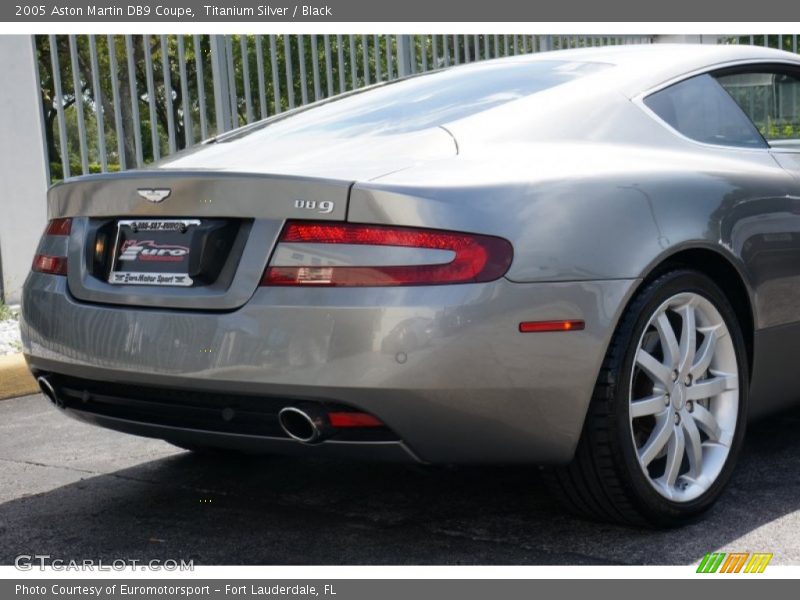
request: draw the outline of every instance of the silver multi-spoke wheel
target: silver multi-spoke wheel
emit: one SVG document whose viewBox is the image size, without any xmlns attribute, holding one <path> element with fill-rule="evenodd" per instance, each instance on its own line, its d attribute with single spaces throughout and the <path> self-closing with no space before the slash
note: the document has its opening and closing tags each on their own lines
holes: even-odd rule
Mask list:
<svg viewBox="0 0 800 600">
<path fill-rule="evenodd" d="M 578 514 L 630 524 L 670 527 L 689 523 L 717 502 L 732 474 L 744 440 L 749 399 L 748 337 L 751 333 L 746 297 L 733 288 L 723 289 L 705 273 L 678 265 L 660 272 L 644 282 L 625 309 L 612 336 L 595 385 L 584 428 L 571 464 L 546 472 L 552 489 Z"/>
<path fill-rule="evenodd" d="M 689 502 L 707 491 L 719 476 L 728 458 L 736 429 L 739 409 L 739 389 L 737 356 L 729 330 L 722 316 L 711 301 L 696 293 L 685 292 L 673 296 L 661 304 L 651 317 L 638 343 L 630 385 L 630 425 L 638 461 L 650 484 L 664 497 L 675 502 Z"/>
</svg>

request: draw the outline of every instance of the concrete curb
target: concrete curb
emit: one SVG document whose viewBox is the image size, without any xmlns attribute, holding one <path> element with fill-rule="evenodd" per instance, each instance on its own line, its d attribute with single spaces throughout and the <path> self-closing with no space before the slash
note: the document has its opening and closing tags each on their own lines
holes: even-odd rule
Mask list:
<svg viewBox="0 0 800 600">
<path fill-rule="evenodd" d="M 8 399 L 38 393 L 38 385 L 30 373 L 23 355 L 21 353 L 3 356 L 0 356 L 0 400 Z"/>
</svg>

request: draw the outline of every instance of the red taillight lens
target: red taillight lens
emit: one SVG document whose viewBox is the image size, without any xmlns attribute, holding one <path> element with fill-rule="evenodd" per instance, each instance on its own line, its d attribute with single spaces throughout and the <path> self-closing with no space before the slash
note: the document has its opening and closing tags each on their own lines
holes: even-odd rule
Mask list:
<svg viewBox="0 0 800 600">
<path fill-rule="evenodd" d="M 58 235 L 65 236 L 70 234 L 71 230 L 71 226 L 72 218 L 61 218 L 52 220 L 49 222 L 45 231 L 45 235 Z"/>
<path fill-rule="evenodd" d="M 331 426 L 337 428 L 377 427 L 383 427 L 384 425 L 380 420 L 370 414 L 358 412 L 329 412 L 328 416 Z"/>
<path fill-rule="evenodd" d="M 33 261 L 32 270 L 36 272 L 57 275 L 67 275 L 67 258 L 63 256 L 58 256 L 43 254 L 36 254 Z M 60 218 L 49 221 L 44 232 L 44 236 L 68 236 L 71 231 L 72 218 Z"/>
<path fill-rule="evenodd" d="M 283 231 L 277 248 L 292 247 L 294 254 L 317 254 L 325 258 L 324 245 L 355 246 L 372 246 L 382 258 L 367 265 L 359 265 L 357 261 L 365 259 L 363 252 L 348 259 L 346 248 L 337 254 L 336 264 L 281 265 L 271 262 L 261 281 L 261 285 L 366 286 L 398 286 L 488 282 L 502 277 L 510 267 L 514 249 L 508 241 L 498 237 L 416 228 L 373 225 L 308 222 L 288 222 Z M 386 248 L 397 248 L 447 251 L 448 261 L 431 264 L 404 264 L 392 261 L 391 254 Z"/>
<path fill-rule="evenodd" d="M 35 256 L 32 267 L 32 271 L 43 273 L 57 275 L 67 275 L 67 257 L 52 256 L 39 254 Z"/>
</svg>

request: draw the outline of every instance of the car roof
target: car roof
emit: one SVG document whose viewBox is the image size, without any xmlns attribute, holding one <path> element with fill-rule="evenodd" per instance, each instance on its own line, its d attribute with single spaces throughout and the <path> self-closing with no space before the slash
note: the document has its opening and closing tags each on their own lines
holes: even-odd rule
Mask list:
<svg viewBox="0 0 800 600">
<path fill-rule="evenodd" d="M 551 61 L 604 63 L 612 66 L 548 89 L 446 124 L 448 130 L 454 134 L 462 151 L 471 144 L 479 146 L 495 142 L 509 143 L 530 140 L 584 140 L 641 143 L 643 139 L 649 139 L 660 145 L 686 143 L 656 119 L 635 107 L 634 99 L 701 72 L 752 63 L 800 65 L 800 57 L 791 53 L 755 46 L 721 44 L 649 44 L 575 49 L 538 53 L 498 59 L 497 63 L 504 61 Z M 476 69 L 482 63 L 472 63 Z"/>
<path fill-rule="evenodd" d="M 519 60 L 566 60 L 609 63 L 618 67 L 615 79 L 626 94 L 632 96 L 674 79 L 700 70 L 717 68 L 744 62 L 772 62 L 800 64 L 800 56 L 789 52 L 758 46 L 731 44 L 663 44 L 659 43 L 580 48 L 514 57 Z"/>
</svg>

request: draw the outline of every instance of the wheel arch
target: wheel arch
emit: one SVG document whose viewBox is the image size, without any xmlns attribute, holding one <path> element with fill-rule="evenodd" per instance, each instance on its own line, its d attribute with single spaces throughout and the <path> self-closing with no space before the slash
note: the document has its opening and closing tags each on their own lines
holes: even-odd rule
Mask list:
<svg viewBox="0 0 800 600">
<path fill-rule="evenodd" d="M 754 358 L 755 318 L 751 287 L 747 279 L 735 261 L 720 249 L 705 245 L 682 247 L 665 256 L 661 257 L 647 269 L 632 296 L 632 299 L 641 287 L 667 271 L 679 268 L 688 268 L 696 270 L 710 277 L 723 291 L 733 307 L 740 324 L 746 346 L 749 371 L 752 377 Z"/>
</svg>

